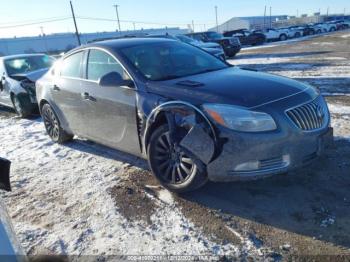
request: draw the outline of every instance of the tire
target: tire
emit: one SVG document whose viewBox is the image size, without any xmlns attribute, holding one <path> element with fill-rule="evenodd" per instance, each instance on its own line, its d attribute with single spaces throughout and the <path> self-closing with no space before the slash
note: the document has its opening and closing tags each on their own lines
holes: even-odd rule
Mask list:
<svg viewBox="0 0 350 262">
<path fill-rule="evenodd" d="M 69 134 L 62 128 L 58 118 L 51 106 L 49 104 L 45 104 L 42 106 L 41 113 L 44 122 L 45 128 L 48 134 L 52 140 L 56 143 L 62 144 L 63 143 L 72 139 L 74 137 L 73 136 Z"/>
<path fill-rule="evenodd" d="M 297 38 L 301 37 L 301 35 L 298 31 L 295 35 L 295 38 Z"/>
<path fill-rule="evenodd" d="M 12 94 L 11 98 L 13 105 L 14 108 L 17 115 L 22 118 L 25 118 L 31 115 L 32 111 L 31 104 L 29 97 L 28 97 L 24 95 L 21 96 Z"/>
<path fill-rule="evenodd" d="M 235 57 L 236 53 L 234 52 L 227 52 L 226 55 L 227 57 L 231 58 Z"/>
<path fill-rule="evenodd" d="M 148 161 L 150 168 L 157 179 L 164 187 L 173 192 L 178 193 L 183 193 L 193 191 L 204 185 L 208 181 L 205 166 L 200 160 L 190 157 L 190 153 L 188 152 L 180 146 L 175 145 L 170 142 L 168 125 L 162 125 L 154 131 L 150 138 L 150 139 L 147 149 Z"/>
<path fill-rule="evenodd" d="M 287 36 L 285 34 L 281 34 L 279 38 L 280 41 L 284 41 L 287 40 Z"/>
<path fill-rule="evenodd" d="M 316 32 L 316 34 L 321 34 L 322 32 L 321 28 L 320 30 L 319 28 Z"/>
</svg>

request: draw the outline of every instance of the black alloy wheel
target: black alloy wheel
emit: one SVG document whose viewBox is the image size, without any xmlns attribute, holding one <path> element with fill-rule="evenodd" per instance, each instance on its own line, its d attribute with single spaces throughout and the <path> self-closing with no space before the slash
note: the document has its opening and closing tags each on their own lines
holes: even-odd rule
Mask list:
<svg viewBox="0 0 350 262">
<path fill-rule="evenodd" d="M 152 134 L 148 148 L 148 154 L 149 164 L 153 173 L 163 186 L 174 192 L 181 193 L 194 190 L 203 185 L 207 181 L 207 177 L 203 167 L 204 164 L 199 160 L 191 156 L 189 152 L 188 152 L 177 143 L 171 141 L 170 134 L 167 125 L 163 125 Z"/>
<path fill-rule="evenodd" d="M 48 134 L 53 141 L 58 143 L 62 143 L 73 138 L 74 137 L 68 134 L 61 128 L 60 123 L 56 115 L 53 110 L 49 104 L 45 104 L 42 108 L 41 113 L 42 111 L 42 116 L 46 130 Z"/>
</svg>

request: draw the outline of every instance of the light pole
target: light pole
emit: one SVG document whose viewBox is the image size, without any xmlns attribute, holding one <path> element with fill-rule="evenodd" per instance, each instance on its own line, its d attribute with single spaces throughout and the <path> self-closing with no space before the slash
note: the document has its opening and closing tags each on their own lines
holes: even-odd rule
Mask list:
<svg viewBox="0 0 350 262">
<path fill-rule="evenodd" d="M 215 6 L 215 10 L 216 22 L 216 31 L 219 32 L 218 17 L 218 8 L 219 7 Z"/>
<path fill-rule="evenodd" d="M 118 9 L 119 5 L 115 4 L 116 5 L 112 5 L 115 7 L 116 11 L 117 18 L 118 24 L 119 32 L 121 35 L 121 27 L 119 18 L 119 14 Z"/>
</svg>

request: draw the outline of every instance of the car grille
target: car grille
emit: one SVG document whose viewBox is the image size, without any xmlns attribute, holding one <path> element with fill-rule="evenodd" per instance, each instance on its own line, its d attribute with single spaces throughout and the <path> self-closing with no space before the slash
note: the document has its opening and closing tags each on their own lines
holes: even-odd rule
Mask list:
<svg viewBox="0 0 350 262">
<path fill-rule="evenodd" d="M 285 163 L 282 156 L 278 157 L 264 160 L 260 160 L 259 162 L 260 166 L 260 169 L 264 170 L 268 169 L 281 168 L 285 166 Z"/>
<path fill-rule="evenodd" d="M 230 39 L 230 43 L 233 45 L 240 45 L 240 43 L 239 39 L 235 37 L 231 37 Z"/>
<path fill-rule="evenodd" d="M 311 102 L 297 107 L 287 111 L 287 114 L 294 124 L 299 128 L 303 130 L 308 131 L 318 129 L 324 126 L 328 121 L 329 114 L 326 104 L 321 96 L 320 96 Z"/>
</svg>

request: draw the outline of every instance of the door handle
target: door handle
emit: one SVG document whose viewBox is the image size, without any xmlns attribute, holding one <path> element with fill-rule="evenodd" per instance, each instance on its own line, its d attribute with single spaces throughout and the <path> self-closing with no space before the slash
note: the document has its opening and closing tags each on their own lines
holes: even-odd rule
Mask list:
<svg viewBox="0 0 350 262">
<path fill-rule="evenodd" d="M 81 92 L 81 97 L 85 100 L 87 100 L 94 101 L 93 97 L 88 94 L 90 93 L 84 92 L 82 94 Z"/>
<path fill-rule="evenodd" d="M 53 88 L 54 91 L 60 91 L 60 88 L 56 85 L 54 85 Z"/>
</svg>

